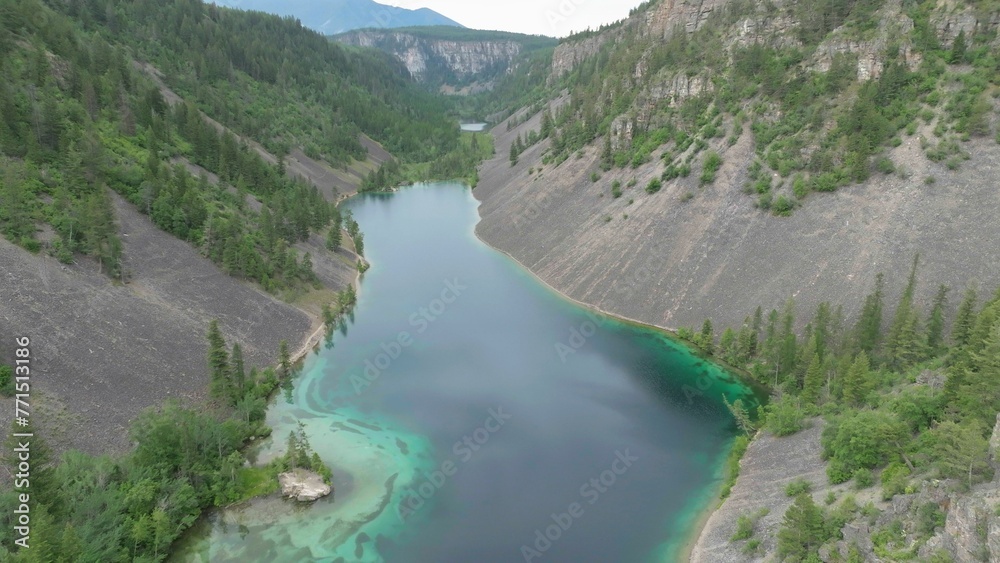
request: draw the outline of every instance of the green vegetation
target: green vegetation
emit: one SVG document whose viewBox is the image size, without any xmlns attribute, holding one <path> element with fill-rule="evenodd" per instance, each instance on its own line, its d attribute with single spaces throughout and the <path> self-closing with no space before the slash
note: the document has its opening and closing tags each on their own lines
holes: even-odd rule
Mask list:
<svg viewBox="0 0 1000 563">
<path fill-rule="evenodd" d="M 464 143 L 453 120 L 444 115 L 445 102 L 413 86 L 399 75 L 396 63 L 376 53 L 345 50 L 288 19 L 224 9 L 194 1 L 118 3 L 106 1 L 47 5 L 30 0 L 0 3 L 0 50 L 5 80 L 0 89 L 0 234 L 30 251 L 44 251 L 69 264 L 83 254 L 93 257 L 102 271 L 123 283 L 129 280 L 128 264 L 118 237 L 110 188 L 148 215 L 158 227 L 190 243 L 232 275 L 254 281 L 270 291 L 311 287 L 316 281 L 309 256 L 298 256 L 291 245 L 340 222 L 337 211 L 312 187 L 286 177 L 282 159 L 295 147 L 337 165 L 365 155 L 358 136 L 363 133 L 379 139 L 405 163 L 427 162 L 427 176 L 471 175 L 482 156 L 493 152 L 484 138 Z M 205 113 L 238 133 L 260 141 L 282 160 L 272 166 L 240 139 L 207 123 Z M 132 61 L 149 60 L 185 101 L 167 101 L 157 82 Z M 37 235 L 38 225 L 46 225 L 54 234 L 42 242 Z M 335 249 L 340 243 L 332 234 L 328 247 Z"/>
<path fill-rule="evenodd" d="M 284 377 L 291 377 L 285 344 L 281 367 L 277 373 L 273 368 L 244 372 L 242 352 L 236 343 L 230 352 L 214 320 L 208 329 L 208 363 L 212 378 L 213 403 L 195 409 L 173 402 L 143 412 L 133 424 L 130 433 L 136 449 L 121 458 L 97 457 L 74 451 L 67 452 L 56 465 L 36 432 L 32 445 L 32 516 L 31 549 L 14 551 L 13 520 L 18 497 L 13 490 L 0 495 L 0 522 L 0 559 L 13 562 L 88 561 L 163 561 L 172 542 L 194 523 L 204 509 L 238 502 L 277 490 L 277 473 L 296 467 L 308 467 L 330 479 L 329 470 L 310 449 L 302 429 L 290 436 L 288 454 L 265 467 L 248 467 L 241 449 L 253 438 L 271 434 L 264 422 L 266 402 Z M 3 464 L 13 468 L 12 448 L 7 448 Z"/>
<path fill-rule="evenodd" d="M 796 497 L 801 494 L 805 493 L 807 494 L 812 492 L 812 484 L 804 479 L 798 478 L 787 485 L 785 491 L 786 495 L 790 497 Z"/>
<path fill-rule="evenodd" d="M 769 509 L 765 507 L 750 515 L 743 514 L 738 517 L 736 530 L 729 541 L 737 541 L 746 540 L 752 538 L 754 534 L 756 525 L 758 521 L 769 513 Z M 755 547 L 751 549 L 756 549 L 756 545 Z"/>
<path fill-rule="evenodd" d="M 911 491 L 911 482 L 929 479 L 947 479 L 953 489 L 966 490 L 993 477 L 988 455 L 988 437 L 1000 407 L 1000 289 L 982 305 L 977 304 L 977 292 L 967 289 L 948 332 L 946 318 L 948 287 L 939 287 L 926 308 L 917 307 L 919 261 L 916 257 L 891 317 L 885 300 L 887 280 L 880 274 L 855 323 L 849 326 L 841 309 L 823 302 L 800 334 L 796 330 L 796 309 L 794 300 L 765 316 L 759 308 L 738 330 L 726 329 L 718 345 L 708 340 L 713 331 L 684 329 L 684 334 L 710 352 L 746 370 L 780 395 L 763 409 L 764 426 L 779 437 L 799 431 L 809 417 L 821 415 L 827 419 L 821 441 L 830 483 L 852 482 L 859 490 L 879 484 L 883 500 Z M 802 483 L 791 483 L 786 492 L 797 497 L 779 536 L 779 555 L 801 561 L 810 559 L 822 543 L 835 536 L 849 515 L 836 511 L 827 515 L 813 503 Z M 943 388 L 915 382 L 917 374 L 943 379 Z M 896 549 L 885 528 L 882 549 L 887 553 Z M 935 514 L 927 514 L 927 521 L 937 521 Z"/>
<path fill-rule="evenodd" d="M 813 192 L 829 192 L 852 183 L 866 181 L 874 171 L 889 175 L 897 169 L 885 150 L 902 144 L 902 134 L 916 135 L 919 120 L 935 126 L 935 142 L 924 145 L 928 158 L 956 169 L 970 156 L 961 143 L 973 137 L 992 137 L 992 99 L 998 93 L 998 60 L 992 47 L 995 33 L 960 34 L 947 49 L 930 20 L 944 9 L 931 2 L 906 3 L 901 9 L 883 1 L 807 0 L 787 9 L 800 25 L 792 30 L 800 45 L 775 47 L 765 41 L 748 44 L 732 40 L 735 26 L 748 18 L 766 22 L 783 10 L 767 3 L 730 2 L 724 10 L 716 10 L 692 33 L 673 33 L 666 41 L 656 34 L 629 33 L 617 24 L 567 37 L 566 44 L 603 35 L 608 38 L 564 75 L 532 83 L 532 96 L 515 107 L 531 106 L 530 115 L 542 108 L 535 102 L 569 91 L 568 101 L 554 113 L 549 162 L 560 163 L 587 145 L 600 148 L 603 169 L 637 167 L 660 155 L 664 163 L 663 182 L 688 176 L 697 156 L 708 149 L 734 145 L 748 128 L 753 134 L 756 156 L 746 191 L 757 194 L 759 208 L 787 216 Z M 837 41 L 869 41 L 886 36 L 886 48 L 877 54 L 881 65 L 870 79 L 859 80 L 857 53 L 839 53 L 826 60 L 820 45 L 834 36 Z M 700 185 L 712 184 L 722 157 L 712 150 L 703 158 Z M 772 175 L 784 179 L 794 176 L 793 195 L 773 193 Z M 893 9 L 916 22 L 904 37 L 894 27 Z M 659 95 L 683 77 L 696 95 L 669 92 Z M 724 144 L 714 140 L 726 136 L 726 123 L 732 122 L 732 134 Z M 526 81 L 529 75 L 518 72 L 508 80 Z M 888 8 L 890 17 L 881 20 L 875 11 Z"/>
<path fill-rule="evenodd" d="M 720 495 L 724 499 L 728 497 L 739 476 L 740 465 L 740 461 L 749 446 L 750 440 L 749 436 L 741 435 L 736 438 L 726 462 L 726 475 Z"/>
<path fill-rule="evenodd" d="M 0 365 L 0 396 L 9 397 L 14 396 L 16 388 L 15 383 L 14 371 L 12 367 L 8 365 Z"/>
</svg>

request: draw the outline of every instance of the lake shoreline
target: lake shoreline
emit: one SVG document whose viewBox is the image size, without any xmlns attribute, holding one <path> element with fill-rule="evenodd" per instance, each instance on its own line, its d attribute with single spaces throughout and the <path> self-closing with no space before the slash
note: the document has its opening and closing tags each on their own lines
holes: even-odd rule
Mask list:
<svg viewBox="0 0 1000 563">
<path fill-rule="evenodd" d="M 702 352 L 677 335 L 677 329 L 647 323 L 607 311 L 595 305 L 577 300 L 554 287 L 507 251 L 494 246 L 480 236 L 478 231 L 474 227 L 474 235 L 480 242 L 510 259 L 542 285 L 566 300 L 588 311 L 600 314 L 619 321 L 659 332 L 684 345 L 699 356 L 706 357 Z M 712 488 L 711 500 L 699 511 L 694 523 L 685 535 L 677 554 L 679 561 L 689 561 L 712 515 L 721 507 L 723 500 L 719 498 L 724 481 L 720 479 Z M 752 380 L 746 372 L 717 360 L 713 357 L 711 361 L 737 374 L 743 383 L 752 383 L 751 388 L 759 388 L 761 384 Z M 474 199 L 476 194 L 472 189 Z M 728 454 L 732 449 L 731 445 Z"/>
</svg>

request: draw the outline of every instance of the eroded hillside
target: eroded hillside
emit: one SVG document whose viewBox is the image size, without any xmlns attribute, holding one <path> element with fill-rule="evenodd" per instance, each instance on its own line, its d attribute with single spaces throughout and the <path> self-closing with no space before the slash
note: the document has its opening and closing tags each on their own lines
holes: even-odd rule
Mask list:
<svg viewBox="0 0 1000 563">
<path fill-rule="evenodd" d="M 915 253 L 924 257 L 920 298 L 928 298 L 941 282 L 959 290 L 968 284 L 996 285 L 1000 266 L 983 254 L 1000 243 L 998 171 L 996 58 L 998 14 L 969 6 L 904 8 L 892 2 L 855 6 L 841 17 L 839 27 L 817 28 L 795 4 L 656 2 L 641 9 L 622 24 L 565 41 L 555 51 L 550 82 L 565 90 L 556 101 L 520 112 L 496 127 L 498 157 L 484 166 L 476 193 L 483 202 L 478 232 L 487 241 L 509 253 L 567 295 L 617 314 L 665 327 L 700 324 L 707 317 L 722 326 L 737 326 L 756 306 L 777 307 L 792 295 L 805 311 L 824 301 L 842 303 L 853 313 L 879 271 L 890 280 L 903 279 Z M 885 101 L 892 109 L 863 107 L 868 99 Z M 741 64 L 765 64 L 741 71 Z"/>
</svg>

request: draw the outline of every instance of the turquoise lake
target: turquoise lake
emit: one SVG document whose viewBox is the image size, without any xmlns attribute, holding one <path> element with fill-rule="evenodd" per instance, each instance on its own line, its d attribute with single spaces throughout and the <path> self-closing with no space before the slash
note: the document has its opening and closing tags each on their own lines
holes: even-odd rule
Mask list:
<svg viewBox="0 0 1000 563">
<path fill-rule="evenodd" d="M 662 332 L 593 313 L 553 292 L 508 257 L 482 243 L 474 234 L 478 203 L 468 187 L 452 182 L 410 187 L 392 195 L 363 195 L 344 202 L 362 227 L 371 268 L 363 277 L 356 312 L 306 361 L 291 390 L 278 396 L 267 417 L 276 437 L 258 452 L 262 461 L 280 452 L 289 431 L 302 421 L 314 449 L 334 468 L 335 495 L 305 507 L 272 497 L 210 515 L 185 541 L 175 560 L 260 562 L 293 561 L 485 562 L 497 561 L 636 562 L 675 560 L 698 515 L 715 500 L 724 461 L 737 430 L 721 398 L 756 401 L 752 390 L 717 366 L 697 356 Z"/>
</svg>

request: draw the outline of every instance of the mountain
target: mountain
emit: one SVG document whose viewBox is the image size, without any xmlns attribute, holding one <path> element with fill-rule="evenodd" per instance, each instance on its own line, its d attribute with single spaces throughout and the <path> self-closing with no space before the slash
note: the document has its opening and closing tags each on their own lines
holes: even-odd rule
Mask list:
<svg viewBox="0 0 1000 563">
<path fill-rule="evenodd" d="M 286 1 L 264 0 L 217 0 L 216 4 L 244 10 L 251 10 L 298 18 L 303 25 L 326 35 L 333 35 L 356 29 L 371 28 L 394 28 L 416 26 L 442 26 L 463 27 L 462 25 L 428 8 L 422 8 L 413 10 L 386 5 L 369 0 L 292 0 Z"/>
<path fill-rule="evenodd" d="M 661 0 L 645 3 L 625 21 L 567 38 L 555 50 L 544 75 L 515 72 L 473 100 L 484 112 L 508 105 L 494 117 L 497 156 L 480 168 L 478 235 L 568 296 L 606 312 L 677 331 L 679 336 L 773 389 L 773 401 L 754 422 L 732 409 L 748 436 L 738 438 L 721 504 L 694 545 L 692 561 L 966 561 L 999 560 L 1000 426 L 1000 263 L 991 257 L 1000 244 L 1000 194 L 996 182 L 1000 160 L 1000 9 L 992 2 L 949 4 L 887 0 L 708 0 L 697 2 Z"/>
<path fill-rule="evenodd" d="M 253 494 L 239 483 L 252 471 L 242 451 L 250 440 L 270 433 L 264 422 L 267 401 L 296 358 L 322 340 L 324 323 L 333 326 L 354 304 L 354 283 L 364 266 L 362 233 L 334 204 L 360 187 L 362 180 L 384 163 L 420 166 L 443 177 L 457 177 L 465 142 L 445 102 L 412 82 L 401 63 L 380 51 L 346 48 L 292 20 L 184 0 L 98 0 L 67 3 L 21 0 L 0 2 L 0 267 L 0 334 L 30 335 L 32 404 L 31 549 L 19 549 L 13 533 L 0 532 L 0 561 L 157 561 L 205 508 L 236 502 Z M 14 412 L 14 337 L 0 343 L 0 424 L 10 426 Z M 14 478 L 4 459 L 0 479 L 0 514 L 13 514 Z M 160 506 L 125 499 L 142 487 L 150 499 L 169 499 Z M 67 487 L 71 473 L 81 487 Z M 282 357 L 284 369 L 269 367 Z"/>
<path fill-rule="evenodd" d="M 492 89 L 498 79 L 514 71 L 517 66 L 539 57 L 550 57 L 558 41 L 553 38 L 495 31 L 483 31 L 441 26 L 404 28 L 390 30 L 368 29 L 352 31 L 334 36 L 335 40 L 348 45 L 376 48 L 392 55 L 405 64 L 412 77 L 433 89 L 449 94 L 470 94 Z"/>
</svg>

